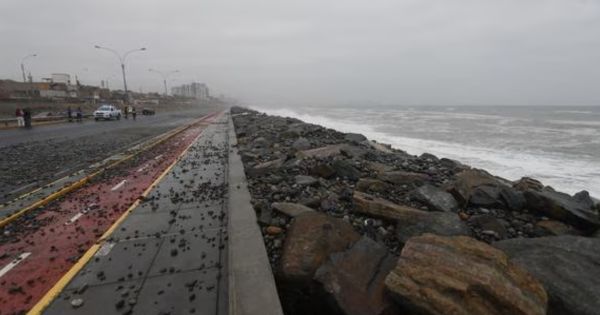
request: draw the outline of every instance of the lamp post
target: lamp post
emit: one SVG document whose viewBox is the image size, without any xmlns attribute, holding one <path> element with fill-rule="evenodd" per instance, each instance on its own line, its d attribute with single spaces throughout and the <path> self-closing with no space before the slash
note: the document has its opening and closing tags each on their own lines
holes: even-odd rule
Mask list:
<svg viewBox="0 0 600 315">
<path fill-rule="evenodd" d="M 120 62 L 121 66 L 125 95 L 126 99 L 128 94 L 128 93 L 126 77 L 125 70 L 125 62 L 128 55 L 134 52 L 143 51 L 147 50 L 145 49 L 147 48 L 141 48 L 135 49 L 128 51 L 121 55 L 117 51 L 110 48 L 105 47 L 97 45 L 93 46 L 98 49 L 103 49 L 111 52 L 117 56 Z"/>
<path fill-rule="evenodd" d="M 20 66 L 21 66 L 23 82 L 26 83 L 27 81 L 25 72 L 25 68 L 24 63 L 26 59 L 33 57 L 37 57 L 37 54 L 29 54 L 22 58 Z"/>
<path fill-rule="evenodd" d="M 167 82 L 167 78 L 171 75 L 177 73 L 179 73 L 179 70 L 166 71 L 166 72 L 156 70 L 152 69 L 149 69 L 150 72 L 154 72 L 158 74 L 163 78 L 164 90 L 164 95 L 166 96 L 168 95 Z"/>
</svg>

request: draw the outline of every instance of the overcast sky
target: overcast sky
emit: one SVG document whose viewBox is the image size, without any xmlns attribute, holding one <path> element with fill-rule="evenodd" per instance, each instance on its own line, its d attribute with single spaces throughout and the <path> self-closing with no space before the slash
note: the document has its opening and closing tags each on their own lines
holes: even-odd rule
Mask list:
<svg viewBox="0 0 600 315">
<path fill-rule="evenodd" d="M 0 0 L 0 78 L 21 79 L 20 58 L 30 53 L 38 53 L 39 57 L 26 60 L 26 65 L 36 79 L 58 72 L 77 74 L 83 83 L 99 85 L 101 79 L 108 79 L 112 88 L 123 88 L 118 60 L 108 52 L 92 48 L 96 43 L 122 51 L 147 46 L 147 51 L 130 55 L 127 65 L 129 87 L 134 90 L 157 91 L 162 88 L 162 79 L 147 68 L 182 71 L 169 82 L 174 85 L 193 80 L 207 83 L 213 90 L 253 104 L 392 104 L 415 105 L 505 104 L 600 105 L 600 1 L 570 0 L 341 0 L 337 1 L 315 0 L 241 0 L 237 1 L 217 0 L 104 0 L 100 1 L 62 0 Z"/>
</svg>

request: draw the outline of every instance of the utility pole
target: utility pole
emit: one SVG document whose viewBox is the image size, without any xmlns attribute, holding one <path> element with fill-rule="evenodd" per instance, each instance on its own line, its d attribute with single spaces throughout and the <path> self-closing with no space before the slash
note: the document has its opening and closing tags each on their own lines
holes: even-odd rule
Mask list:
<svg viewBox="0 0 600 315">
<path fill-rule="evenodd" d="M 177 73 L 179 73 L 179 70 L 166 71 L 166 72 L 156 70 L 152 69 L 149 69 L 150 72 L 154 72 L 160 75 L 163 79 L 164 91 L 164 95 L 166 96 L 168 95 L 167 82 L 167 78 L 171 75 Z"/>
<path fill-rule="evenodd" d="M 120 53 L 113 49 L 97 45 L 93 46 L 98 49 L 103 49 L 111 52 L 117 56 L 120 62 L 122 72 L 124 89 L 126 101 L 127 101 L 128 95 L 128 91 L 126 77 L 125 66 L 125 62 L 128 55 L 134 52 L 141 51 L 145 51 L 146 49 L 145 47 L 141 48 L 135 49 L 128 51 L 121 55 Z"/>
</svg>

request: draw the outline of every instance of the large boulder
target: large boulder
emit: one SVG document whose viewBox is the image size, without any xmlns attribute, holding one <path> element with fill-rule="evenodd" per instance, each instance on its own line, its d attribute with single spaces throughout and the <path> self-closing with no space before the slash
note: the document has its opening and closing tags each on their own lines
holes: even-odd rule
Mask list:
<svg viewBox="0 0 600 315">
<path fill-rule="evenodd" d="M 398 185 L 414 185 L 419 186 L 426 182 L 431 180 L 430 176 L 426 174 L 420 173 L 401 171 L 388 171 L 390 172 L 385 172 L 378 175 L 378 179 Z"/>
<path fill-rule="evenodd" d="M 567 194 L 555 191 L 548 187 L 546 187 L 540 191 L 530 190 L 523 192 L 527 202 L 527 207 L 532 210 L 536 211 L 552 218 L 568 223 L 585 230 L 593 230 L 600 227 L 600 218 L 597 211 L 591 208 L 589 204 L 580 198 L 577 199 Z"/>
<path fill-rule="evenodd" d="M 355 190 L 353 194 L 354 211 L 376 217 L 395 220 L 404 220 L 415 221 L 420 219 L 426 217 L 428 212 L 417 209 L 407 206 L 397 204 L 382 198 L 380 198 Z"/>
<path fill-rule="evenodd" d="M 549 297 L 548 315 L 587 315 L 598 314 L 600 310 L 600 239 L 589 238 L 576 236 L 551 236 L 542 238 L 522 239 L 512 239 L 494 243 L 495 247 L 500 248 L 510 256 L 511 260 L 525 268 L 544 284 Z"/>
<path fill-rule="evenodd" d="M 482 170 L 474 169 L 470 169 L 461 172 L 456 176 L 456 180 L 450 185 L 449 190 L 462 206 L 470 205 L 478 207 L 495 207 L 504 208 L 512 210 L 521 210 L 525 204 L 525 199 L 521 192 L 511 187 L 508 182 L 495 177 Z"/>
<path fill-rule="evenodd" d="M 513 264 L 503 252 L 484 243 L 468 237 L 459 236 L 453 237 L 444 237 L 429 234 L 413 238 L 405 244 L 396 267 L 386 278 L 385 284 L 397 302 L 407 310 L 422 314 L 474 314 L 498 314 L 535 314 L 539 315 L 546 314 L 547 296 L 543 286 L 520 266 Z"/>
<path fill-rule="evenodd" d="M 324 289 L 335 302 L 338 308 L 348 315 L 367 315 L 388 314 L 392 313 L 394 303 L 385 291 L 384 280 L 386 276 L 395 266 L 396 259 L 388 253 L 386 247 L 381 245 L 367 237 L 363 237 L 345 252 L 331 254 L 327 262 L 318 269 L 315 275 L 315 279 L 322 284 Z"/>
<path fill-rule="evenodd" d="M 426 184 L 414 190 L 413 197 L 416 199 L 425 204 L 430 208 L 436 211 L 452 212 L 458 210 L 458 204 L 452 195 L 438 188 L 428 184 Z"/>
<path fill-rule="evenodd" d="M 390 184 L 384 182 L 376 179 L 365 178 L 361 178 L 356 184 L 356 189 L 363 192 L 373 191 L 378 192 L 382 192 L 389 191 L 391 187 L 390 188 Z"/>
<path fill-rule="evenodd" d="M 427 233 L 432 233 L 440 235 L 469 235 L 469 230 L 466 224 L 454 213 L 424 211 L 410 207 L 399 205 L 387 200 L 357 191 L 353 193 L 353 199 L 355 206 L 355 211 L 377 217 L 394 220 L 397 220 L 397 237 L 402 242 L 406 242 L 409 238 Z"/>
<path fill-rule="evenodd" d="M 424 212 L 422 216 L 417 216 L 407 217 L 402 220 L 397 221 L 396 234 L 399 241 L 403 243 L 407 242 L 410 238 L 428 233 L 444 236 L 460 236 L 458 235 L 469 236 L 471 233 L 466 223 L 460 219 L 458 215 L 454 213 L 442 212 Z"/>
<path fill-rule="evenodd" d="M 356 133 L 346 133 L 344 137 L 345 140 L 347 141 L 359 143 L 360 142 L 367 140 L 367 139 L 364 135 Z"/>
<path fill-rule="evenodd" d="M 301 214 L 295 218 L 287 232 L 281 260 L 281 274 L 284 280 L 305 282 L 311 279 L 316 271 L 332 253 L 345 251 L 350 245 L 358 240 L 360 236 L 349 223 L 341 219 L 334 218 L 321 213 L 314 212 Z"/>
</svg>

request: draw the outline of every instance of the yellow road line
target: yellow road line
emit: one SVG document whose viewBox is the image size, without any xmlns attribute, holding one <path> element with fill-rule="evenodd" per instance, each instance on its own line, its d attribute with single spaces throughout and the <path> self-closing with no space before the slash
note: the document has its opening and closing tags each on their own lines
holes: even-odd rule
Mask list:
<svg viewBox="0 0 600 315">
<path fill-rule="evenodd" d="M 139 204 L 141 200 L 137 199 L 111 226 L 97 241 L 93 246 L 89 248 L 86 252 L 68 272 L 63 275 L 59 280 L 36 304 L 27 314 L 30 315 L 40 315 L 64 289 L 68 284 L 77 274 L 93 257 L 100 248 L 102 244 L 118 227 Z M 150 192 L 171 170 L 180 160 L 182 156 L 186 154 L 193 144 L 202 136 L 202 131 L 184 150 L 159 176 L 141 195 L 145 198 Z"/>
<path fill-rule="evenodd" d="M 163 142 L 184 131 L 193 125 L 206 118 L 210 115 L 205 115 L 196 121 L 185 126 L 177 128 L 168 132 L 161 139 L 160 137 L 164 135 L 158 136 L 158 140 L 142 148 L 136 153 L 128 155 L 121 159 L 116 161 L 85 177 L 76 182 L 62 188 L 58 191 L 49 195 L 26 207 L 0 220 L 0 228 L 1 228 L 12 222 L 29 211 L 45 205 L 56 199 L 65 195 L 70 192 L 83 186 L 93 178 L 101 173 L 122 163 Z M 23 196 L 30 194 L 42 188 L 37 189 Z"/>
</svg>

